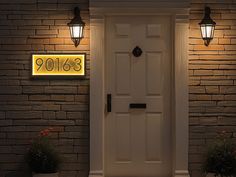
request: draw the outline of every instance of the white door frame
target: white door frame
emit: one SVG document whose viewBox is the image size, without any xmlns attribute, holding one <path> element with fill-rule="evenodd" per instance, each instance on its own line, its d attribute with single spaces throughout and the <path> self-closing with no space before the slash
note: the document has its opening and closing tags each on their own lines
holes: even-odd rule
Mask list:
<svg viewBox="0 0 236 177">
<path fill-rule="evenodd" d="M 167 14 L 172 16 L 172 26 L 175 28 L 172 30 L 173 50 L 173 57 L 172 55 L 173 66 L 172 71 L 174 80 L 173 87 L 173 117 L 172 133 L 173 155 L 173 166 L 172 177 L 189 177 L 188 166 L 188 27 L 189 29 L 188 19 L 189 9 L 185 7 L 183 8 L 160 8 L 160 5 L 155 8 L 152 4 L 148 7 L 127 8 L 129 7 L 133 7 L 133 3 L 129 5 L 126 3 L 124 7 L 118 7 L 114 5 L 113 7 L 101 7 L 102 4 L 98 3 L 98 7 L 90 7 L 90 50 L 91 54 L 90 59 L 90 168 L 89 177 L 104 177 L 104 123 L 106 98 L 105 87 L 105 38 L 105 23 L 106 15 L 143 15 L 147 14 L 156 15 Z"/>
</svg>

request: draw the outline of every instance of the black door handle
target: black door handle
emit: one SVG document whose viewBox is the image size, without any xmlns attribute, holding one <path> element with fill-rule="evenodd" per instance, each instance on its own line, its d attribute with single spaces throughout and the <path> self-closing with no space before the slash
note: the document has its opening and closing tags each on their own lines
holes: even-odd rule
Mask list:
<svg viewBox="0 0 236 177">
<path fill-rule="evenodd" d="M 146 103 L 130 103 L 129 106 L 130 109 L 146 109 Z"/>
<path fill-rule="evenodd" d="M 111 112 L 112 108 L 112 104 L 111 106 L 112 102 L 112 95 L 111 94 L 107 94 L 107 112 Z"/>
</svg>

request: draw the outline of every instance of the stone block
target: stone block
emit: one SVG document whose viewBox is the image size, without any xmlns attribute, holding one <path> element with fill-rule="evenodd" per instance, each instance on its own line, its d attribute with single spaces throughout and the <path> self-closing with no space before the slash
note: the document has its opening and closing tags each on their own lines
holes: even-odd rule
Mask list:
<svg viewBox="0 0 236 177">
<path fill-rule="evenodd" d="M 1 131 L 6 132 L 22 132 L 26 131 L 26 127 L 24 126 L 19 126 L 11 125 L 13 126 L 9 126 L 1 127 Z"/>
<path fill-rule="evenodd" d="M 53 35 L 53 34 L 57 35 L 58 34 L 58 30 L 36 30 L 36 34 L 39 35 Z"/>
<path fill-rule="evenodd" d="M 205 93 L 205 87 L 201 86 L 189 86 L 189 93 Z"/>
<path fill-rule="evenodd" d="M 51 100 L 56 101 L 62 101 L 71 102 L 72 101 L 73 102 L 74 100 L 74 96 L 72 95 L 51 95 Z M 73 94 L 72 92 L 71 94 Z"/>
<path fill-rule="evenodd" d="M 50 99 L 50 95 L 30 95 L 29 98 L 29 100 L 38 101 L 49 101 Z"/>
<path fill-rule="evenodd" d="M 214 94 L 219 93 L 219 86 L 207 86 L 205 87 L 206 89 L 206 93 L 210 94 Z"/>
<path fill-rule="evenodd" d="M 32 110 L 41 110 L 46 111 L 51 110 L 52 111 L 56 111 L 60 110 L 60 105 L 47 104 L 44 104 L 40 105 L 34 105 L 32 106 Z"/>
<path fill-rule="evenodd" d="M 76 94 L 77 92 L 77 87 L 73 86 L 46 86 L 45 89 L 45 93 L 55 94 L 59 93 L 57 94 Z"/>
<path fill-rule="evenodd" d="M 88 111 L 89 106 L 86 104 L 74 104 L 72 105 L 63 105 L 61 106 L 63 111 Z"/>
<path fill-rule="evenodd" d="M 0 95 L 0 101 L 13 101 L 15 102 L 20 101 L 27 101 L 28 100 L 28 96 L 26 95 Z"/>
<path fill-rule="evenodd" d="M 89 92 L 89 87 L 87 86 L 79 86 L 78 89 L 78 93 L 81 94 L 88 94 Z"/>
<path fill-rule="evenodd" d="M 6 118 L 13 119 L 39 119 L 43 117 L 42 115 L 43 115 L 41 111 L 7 111 L 6 114 Z"/>
<path fill-rule="evenodd" d="M 23 86 L 23 93 L 28 94 L 39 94 L 42 93 L 40 94 L 44 93 L 44 87 L 42 86 Z"/>
<path fill-rule="evenodd" d="M 201 83 L 201 85 L 234 85 L 234 81 L 232 80 L 202 80 Z"/>
<path fill-rule="evenodd" d="M 22 92 L 22 87 L 20 86 L 8 86 L 0 85 L 0 95 L 9 94 L 21 94 Z"/>
<path fill-rule="evenodd" d="M 220 86 L 220 93 L 225 94 L 235 94 L 236 92 L 236 86 Z"/>
<path fill-rule="evenodd" d="M 77 154 L 63 154 L 62 157 L 63 158 L 63 162 L 77 162 Z M 61 148 L 62 148 L 62 147 L 61 146 Z M 73 149 L 72 150 L 73 152 Z"/>
<path fill-rule="evenodd" d="M 63 133 L 59 133 L 59 138 L 70 138 L 77 139 L 84 138 L 88 138 L 88 133 L 84 132 L 61 132 Z"/>
<path fill-rule="evenodd" d="M 56 114 L 56 119 L 66 119 L 67 117 L 66 112 L 64 111 L 57 111 Z"/>
<path fill-rule="evenodd" d="M 48 125 L 53 126 L 59 125 L 64 126 L 62 125 L 66 126 L 71 125 L 75 125 L 75 122 L 72 120 L 49 120 L 48 123 Z"/>
<path fill-rule="evenodd" d="M 89 101 L 89 96 L 87 95 L 76 95 L 75 98 L 75 102 L 88 103 Z"/>
<path fill-rule="evenodd" d="M 43 111 L 43 118 L 46 119 L 55 119 L 55 114 L 56 116 L 55 111 Z"/>
<path fill-rule="evenodd" d="M 23 110 L 27 111 L 31 110 L 32 107 L 29 105 L 19 105 L 9 104 L 5 104 L 0 106 L 0 110 L 8 111 L 9 109 L 9 111 L 11 110 L 15 110 L 18 111 L 16 110 L 22 111 L 20 110 L 24 111 Z"/>
</svg>

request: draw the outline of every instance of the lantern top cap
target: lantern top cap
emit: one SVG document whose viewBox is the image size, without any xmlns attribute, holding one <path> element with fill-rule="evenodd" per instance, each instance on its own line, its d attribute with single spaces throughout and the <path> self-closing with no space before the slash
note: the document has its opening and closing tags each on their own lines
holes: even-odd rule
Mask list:
<svg viewBox="0 0 236 177">
<path fill-rule="evenodd" d="M 75 7 L 74 10 L 74 18 L 66 25 L 70 26 L 79 25 L 85 26 L 85 24 L 82 20 L 80 15 L 80 11 L 79 7 Z"/>
<path fill-rule="evenodd" d="M 80 11 L 79 7 L 75 7 L 74 10 L 74 15 L 76 16 L 80 16 Z"/>
<path fill-rule="evenodd" d="M 200 23 L 198 24 L 200 25 L 205 24 L 214 25 L 215 27 L 216 23 L 216 22 L 211 19 L 210 15 L 211 11 L 210 7 L 206 6 L 205 9 L 205 13 L 204 17 Z"/>
</svg>

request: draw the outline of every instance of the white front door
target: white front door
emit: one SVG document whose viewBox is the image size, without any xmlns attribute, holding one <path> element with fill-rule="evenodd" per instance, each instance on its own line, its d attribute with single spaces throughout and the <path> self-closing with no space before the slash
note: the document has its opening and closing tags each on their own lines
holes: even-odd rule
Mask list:
<svg viewBox="0 0 236 177">
<path fill-rule="evenodd" d="M 171 18 L 168 16 L 110 16 L 106 18 L 105 36 L 106 38 L 106 70 L 105 74 L 106 80 L 106 93 L 111 95 L 111 112 L 106 112 L 105 123 L 105 176 L 114 177 L 112 176 L 121 177 L 125 176 L 130 177 L 170 177 L 172 169 L 171 134 L 171 70 L 172 63 L 171 60 Z M 132 51 L 137 46 L 143 51 L 139 57 L 135 57 Z"/>
</svg>

